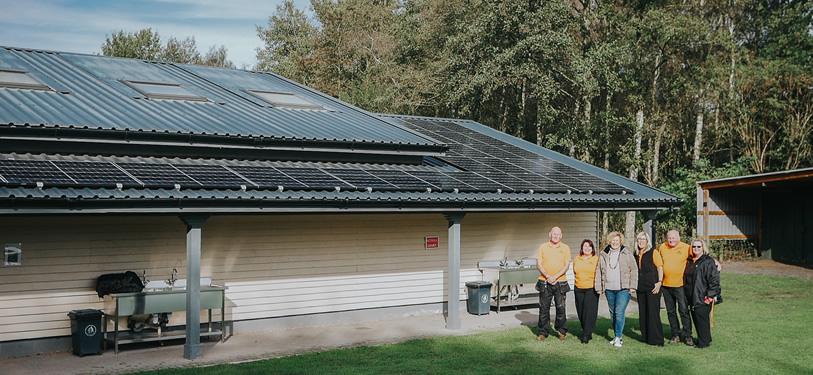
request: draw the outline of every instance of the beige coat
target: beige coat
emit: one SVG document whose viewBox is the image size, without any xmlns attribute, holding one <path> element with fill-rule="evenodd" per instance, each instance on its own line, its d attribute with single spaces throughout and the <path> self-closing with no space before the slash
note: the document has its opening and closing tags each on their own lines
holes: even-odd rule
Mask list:
<svg viewBox="0 0 813 375">
<path fill-rule="evenodd" d="M 620 250 L 619 261 L 619 265 L 621 277 L 621 285 L 622 289 L 636 289 L 638 282 L 638 269 L 635 258 L 630 250 L 623 245 Z M 596 292 L 604 292 L 606 283 L 606 270 L 609 264 L 609 257 L 610 247 L 608 246 L 599 253 L 599 263 L 596 270 L 595 285 Z"/>
</svg>

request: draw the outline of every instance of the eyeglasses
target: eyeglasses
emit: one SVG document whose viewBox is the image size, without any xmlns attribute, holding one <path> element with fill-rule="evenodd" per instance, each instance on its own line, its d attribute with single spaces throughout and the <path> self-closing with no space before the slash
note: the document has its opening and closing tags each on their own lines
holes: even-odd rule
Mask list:
<svg viewBox="0 0 813 375">
<path fill-rule="evenodd" d="M 702 248 L 702 246 L 699 246 L 693 245 L 692 248 Z"/>
</svg>

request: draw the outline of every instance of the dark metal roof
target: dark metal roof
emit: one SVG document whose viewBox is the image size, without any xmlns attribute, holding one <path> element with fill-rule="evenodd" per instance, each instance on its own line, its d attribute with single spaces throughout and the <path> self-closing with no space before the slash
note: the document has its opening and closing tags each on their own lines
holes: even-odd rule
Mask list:
<svg viewBox="0 0 813 375">
<path fill-rule="evenodd" d="M 679 198 L 467 120 L 371 114 L 272 74 L 95 56 L 0 48 L 0 69 L 30 72 L 52 90 L 0 88 L 0 214 L 107 213 L 193 213 L 356 212 L 548 211 L 645 210 L 673 209 L 683 203 Z M 327 110 L 277 108 L 267 105 L 247 90 L 292 93 Z M 206 101 L 156 99 L 134 89 L 133 81 L 181 84 L 167 89 L 205 97 Z"/>
<path fill-rule="evenodd" d="M 700 181 L 696 183 L 702 188 L 708 189 L 713 188 L 731 187 L 750 188 L 773 187 L 795 186 L 798 187 L 813 186 L 813 168 L 800 169 L 733 177 L 712 180 Z"/>
<path fill-rule="evenodd" d="M 355 107 L 271 73 L 267 73 L 67 53 L 15 49 L 0 47 L 0 69 L 25 72 L 49 86 L 50 90 L 0 89 L 0 134 L 39 137 L 60 134 L 64 137 L 116 137 L 103 131 L 127 132 L 129 141 L 199 142 L 216 142 L 220 145 L 241 144 L 256 147 L 296 147 L 313 144 L 328 148 L 437 152 L 444 149 L 441 145 L 420 135 L 385 122 Z M 204 97 L 206 101 L 152 99 L 128 85 L 128 81 L 176 84 L 197 95 Z M 290 93 L 326 108 L 321 110 L 278 108 L 255 97 L 247 90 L 257 90 Z"/>
</svg>

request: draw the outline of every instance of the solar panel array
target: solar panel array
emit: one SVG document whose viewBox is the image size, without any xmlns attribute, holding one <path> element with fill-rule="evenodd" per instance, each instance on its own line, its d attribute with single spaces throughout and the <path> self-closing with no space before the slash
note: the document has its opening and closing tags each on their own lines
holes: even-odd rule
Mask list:
<svg viewBox="0 0 813 375">
<path fill-rule="evenodd" d="M 0 159 L 0 185 L 16 186 L 194 189 L 239 189 L 302 190 L 433 191 L 524 192 L 532 191 L 540 193 L 623 193 L 631 190 L 564 164 L 475 131 L 447 120 L 400 118 L 395 120 L 407 127 L 446 143 L 450 146 L 448 153 L 421 166 L 387 166 L 368 164 L 339 164 L 325 165 L 265 162 L 256 162 L 245 165 L 235 162 L 222 162 L 210 161 L 205 164 L 200 163 L 111 161 L 35 160 Z"/>
<path fill-rule="evenodd" d="M 533 190 L 538 192 L 559 193 L 565 192 L 576 193 L 611 193 L 616 194 L 634 191 L 627 188 L 538 154 L 526 150 L 482 133 L 475 131 L 449 120 L 418 118 L 397 118 L 395 121 L 409 128 L 448 144 L 451 149 L 441 159 L 459 168 L 496 181 L 509 186 L 514 190 L 523 191 Z"/>
<path fill-rule="evenodd" d="M 206 189 L 333 190 L 418 191 L 450 191 L 456 188 L 465 191 L 489 191 L 508 187 L 488 181 L 478 185 L 477 179 L 465 172 L 441 172 L 439 167 L 425 167 L 418 171 L 384 169 L 380 166 L 371 169 L 349 168 L 345 165 L 333 167 L 296 166 L 250 165 L 158 163 L 40 160 L 0 159 L 0 185 L 31 187 L 123 188 Z M 467 184 L 453 178 L 449 175 L 459 176 L 472 182 Z"/>
</svg>

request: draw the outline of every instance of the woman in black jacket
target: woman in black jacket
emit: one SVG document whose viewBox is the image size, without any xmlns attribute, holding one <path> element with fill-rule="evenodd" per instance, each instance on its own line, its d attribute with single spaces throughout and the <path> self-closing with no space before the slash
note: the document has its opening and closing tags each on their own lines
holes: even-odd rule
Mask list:
<svg viewBox="0 0 813 375">
<path fill-rule="evenodd" d="M 641 232 L 636 237 L 636 249 L 635 256 L 638 267 L 637 299 L 639 311 L 639 325 L 643 341 L 650 345 L 664 346 L 663 329 L 660 316 L 661 290 L 663 275 L 663 261 L 659 251 L 653 249 L 649 236 L 646 232 Z"/>
<path fill-rule="evenodd" d="M 684 289 L 697 334 L 696 348 L 705 348 L 709 346 L 712 340 L 710 328 L 710 316 L 713 305 L 719 298 L 721 292 L 720 285 L 720 275 L 715 262 L 708 254 L 708 249 L 704 240 L 694 239 L 691 246 L 692 255 L 689 259 L 684 274 Z"/>
</svg>

